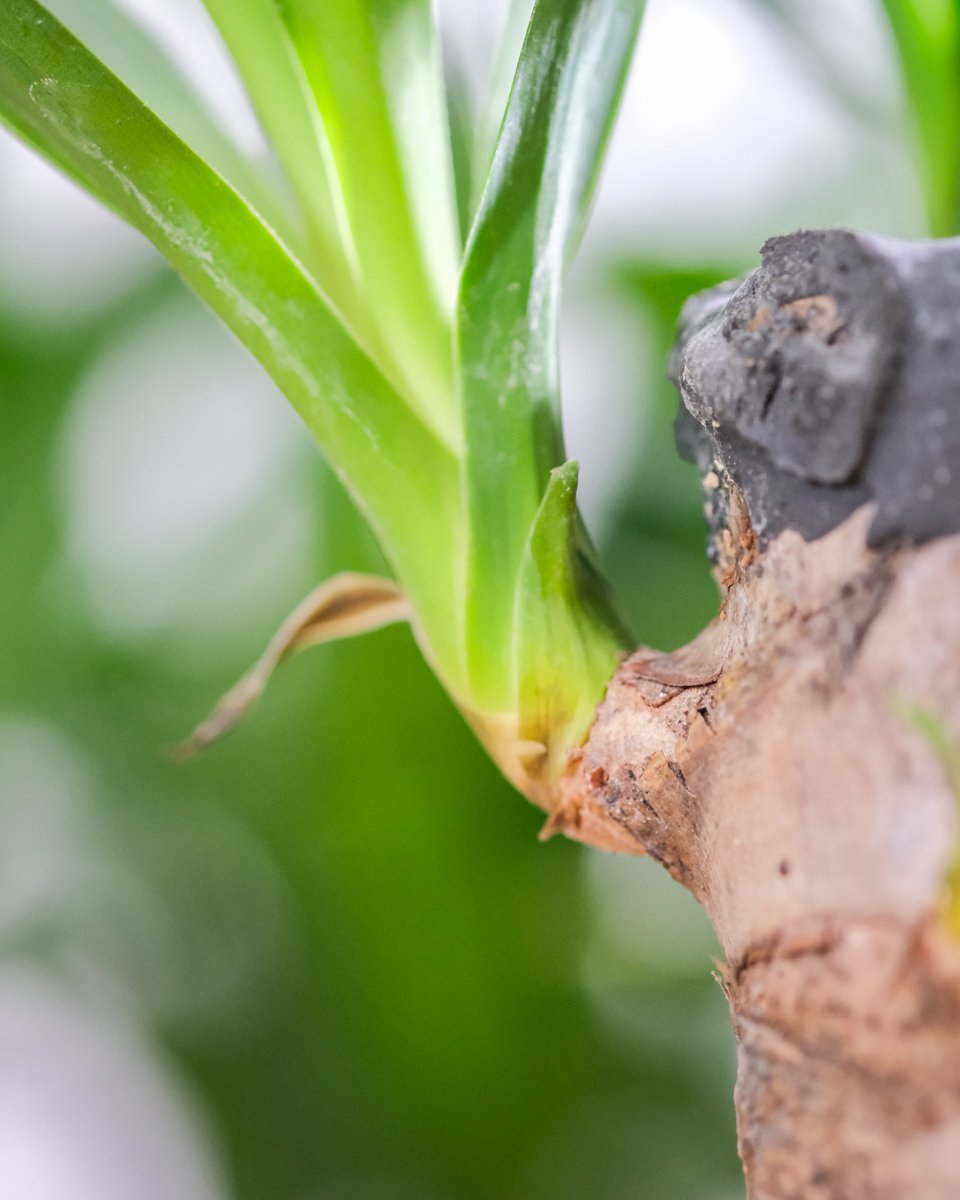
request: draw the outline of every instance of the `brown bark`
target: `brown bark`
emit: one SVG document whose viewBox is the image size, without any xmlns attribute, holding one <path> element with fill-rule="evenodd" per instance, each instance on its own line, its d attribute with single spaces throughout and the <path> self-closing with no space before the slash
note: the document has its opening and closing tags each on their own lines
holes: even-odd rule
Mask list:
<svg viewBox="0 0 960 1200">
<path fill-rule="evenodd" d="M 748 565 L 738 567 L 717 621 L 692 646 L 674 656 L 653 657 L 641 650 L 623 663 L 598 714 L 590 740 L 572 767 L 551 827 L 608 846 L 624 836 L 659 861 L 701 901 L 717 929 L 726 958 L 720 973 L 739 1043 L 737 1102 L 740 1145 L 752 1198 L 954 1199 L 960 1195 L 960 953 L 941 926 L 940 909 L 948 861 L 954 844 L 955 801 L 935 752 L 902 711 L 902 701 L 919 701 L 954 729 L 960 728 L 960 536 L 886 554 L 866 549 L 864 535 L 871 513 L 863 510 L 813 544 L 785 532 Z"/>
<path fill-rule="evenodd" d="M 718 974 L 729 1001 L 739 1049 L 736 1100 L 740 1146 L 751 1200 L 953 1200 L 960 1196 L 960 948 L 942 920 L 946 877 L 957 850 L 957 800 L 938 754 L 909 713 L 919 705 L 957 739 L 960 728 L 960 534 L 948 532 L 919 544 L 867 545 L 877 524 L 877 503 L 867 502 L 810 542 L 788 527 L 760 542 L 733 472 L 724 482 L 723 523 L 715 528 L 722 593 L 721 615 L 692 644 L 670 656 L 639 650 L 620 665 L 586 745 L 569 768 L 562 796 L 547 826 L 592 843 L 652 855 L 703 904 L 717 931 L 726 958 Z M 817 311 L 838 308 L 820 280 Z M 797 300 L 786 289 L 779 308 L 795 312 Z M 708 491 L 722 482 L 710 471 Z"/>
</svg>

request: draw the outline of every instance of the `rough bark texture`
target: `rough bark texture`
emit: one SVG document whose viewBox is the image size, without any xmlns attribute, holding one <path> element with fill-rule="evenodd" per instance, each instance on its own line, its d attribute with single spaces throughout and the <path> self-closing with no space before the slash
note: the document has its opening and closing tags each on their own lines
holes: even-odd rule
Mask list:
<svg viewBox="0 0 960 1200">
<path fill-rule="evenodd" d="M 548 825 L 592 842 L 652 854 L 703 903 L 717 930 L 726 959 L 720 973 L 740 1046 L 736 1103 L 741 1151 L 753 1200 L 956 1200 L 960 1195 L 960 950 L 941 919 L 946 876 L 956 852 L 956 800 L 940 759 L 909 713 L 918 705 L 955 738 L 960 732 L 960 275 L 958 244 L 904 246 L 833 231 L 778 239 L 765 248 L 764 265 L 739 288 L 712 293 L 689 309 L 675 366 L 688 413 L 680 438 L 702 466 L 722 606 L 718 618 L 690 646 L 666 656 L 641 649 L 623 663 L 601 707 L 589 743 L 569 768 L 565 792 Z"/>
</svg>

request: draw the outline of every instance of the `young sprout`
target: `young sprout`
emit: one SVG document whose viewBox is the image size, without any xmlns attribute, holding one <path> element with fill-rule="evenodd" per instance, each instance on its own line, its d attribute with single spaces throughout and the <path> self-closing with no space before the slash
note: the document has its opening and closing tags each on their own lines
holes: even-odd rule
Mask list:
<svg viewBox="0 0 960 1200">
<path fill-rule="evenodd" d="M 0 13 L 0 116 L 15 132 L 151 240 L 267 370 L 299 413 L 376 533 L 396 581 L 334 580 L 297 610 L 254 670 L 189 744 L 194 749 L 230 726 L 258 695 L 272 667 L 299 645 L 406 617 L 432 667 L 504 772 L 526 793 L 548 808 L 569 751 L 583 740 L 627 638 L 612 606 L 576 506 L 577 464 L 565 460 L 559 403 L 558 322 L 562 273 L 582 232 L 639 27 L 643 0 L 540 0 L 533 9 L 492 150 L 480 140 L 469 158 L 486 171 L 461 247 L 448 108 L 430 0 L 205 0 L 250 96 L 284 179 L 275 188 L 228 146 L 167 63 L 168 91 L 140 87 L 137 66 L 163 57 L 145 38 L 125 39 L 124 83 L 37 0 L 5 0 Z"/>
</svg>

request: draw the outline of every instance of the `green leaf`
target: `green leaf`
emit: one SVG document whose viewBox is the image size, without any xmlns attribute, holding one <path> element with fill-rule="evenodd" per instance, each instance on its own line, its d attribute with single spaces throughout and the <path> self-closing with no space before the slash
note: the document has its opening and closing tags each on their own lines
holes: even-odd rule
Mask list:
<svg viewBox="0 0 960 1200">
<path fill-rule="evenodd" d="M 218 125 L 200 96 L 178 66 L 135 20 L 112 0 L 50 0 L 46 8 L 112 70 L 155 114 L 254 205 L 261 214 L 286 235 L 292 231 L 289 213 L 284 213 L 277 199 L 265 184 L 262 166 L 257 170 Z"/>
<path fill-rule="evenodd" d="M 429 0 L 286 0 L 283 17 L 321 115 L 342 197 L 363 294 L 381 342 L 389 351 L 388 370 L 406 396 L 448 443 L 458 447 L 462 438 L 452 379 L 452 317 L 459 249 L 446 108 L 437 35 Z"/>
<path fill-rule="evenodd" d="M 451 149 L 451 157 L 460 240 L 466 240 L 473 217 L 472 196 L 474 163 L 473 161 L 475 122 L 466 80 L 456 67 L 447 67 L 447 107 Z"/>
<path fill-rule="evenodd" d="M 358 281 L 340 194 L 320 113 L 292 41 L 275 0 L 204 0 L 241 74 L 263 128 L 280 161 L 296 197 L 310 245 L 305 259 L 321 286 L 357 334 L 376 346 L 369 320 L 359 296 Z"/>
<path fill-rule="evenodd" d="M 561 275 L 566 261 L 581 232 L 627 72 L 643 9 L 642 0 L 539 0 L 531 20 L 482 202 L 469 240 L 460 288 L 459 343 L 467 456 L 467 502 L 470 537 L 466 631 L 468 667 L 476 694 L 492 708 L 513 692 L 513 665 L 490 649 L 502 645 L 511 620 L 514 591 L 523 547 L 551 469 L 564 459 L 560 426 L 557 342 Z"/>
<path fill-rule="evenodd" d="M 912 114 L 920 174 L 925 194 L 930 235 L 949 236 L 960 231 L 960 87 L 960 14 L 955 0 L 882 0 L 895 39 Z"/>
<path fill-rule="evenodd" d="M 121 216 L 144 233 L 262 363 L 300 413 L 338 473 L 347 482 L 416 609 L 429 656 L 455 686 L 458 648 L 453 639 L 453 583 L 459 572 L 460 512 L 457 464 L 451 454 L 415 416 L 353 340 L 311 278 L 244 201 L 165 126 L 35 0 L 5 0 L 0 12 L 0 117 Z"/>
<path fill-rule="evenodd" d="M 487 178 L 502 125 L 521 50 L 530 21 L 534 0 L 510 0 L 503 15 L 484 99 L 480 108 L 473 150 L 473 166 L 471 174 L 475 184 L 471 206 L 474 212 L 478 207 L 482 196 L 482 188 Z"/>
<path fill-rule="evenodd" d="M 514 646 L 518 679 L 519 738 L 545 746 L 543 767 L 547 780 L 555 778 L 567 749 L 583 741 L 593 721 L 596 708 L 615 669 L 619 650 L 628 640 L 611 613 L 588 547 L 584 546 L 576 502 L 578 463 L 571 461 L 553 471 L 524 549 L 515 597 Z"/>
</svg>

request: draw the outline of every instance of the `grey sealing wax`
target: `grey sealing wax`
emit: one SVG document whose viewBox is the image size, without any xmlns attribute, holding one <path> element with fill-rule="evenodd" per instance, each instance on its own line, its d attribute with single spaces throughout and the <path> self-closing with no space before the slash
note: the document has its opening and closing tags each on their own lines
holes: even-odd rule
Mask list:
<svg viewBox="0 0 960 1200">
<path fill-rule="evenodd" d="M 921 542 L 960 530 L 960 238 L 927 242 L 900 242 L 840 229 L 800 232 L 772 239 L 763 246 L 761 266 L 739 284 L 726 284 L 691 299 L 684 308 L 669 371 L 684 400 L 676 431 L 681 452 L 698 463 L 708 491 L 708 512 L 715 532 L 725 524 L 731 483 L 740 490 L 761 543 L 789 527 L 811 540 L 829 531 L 866 501 L 877 505 L 869 536 L 872 546 L 895 541 Z"/>
</svg>

